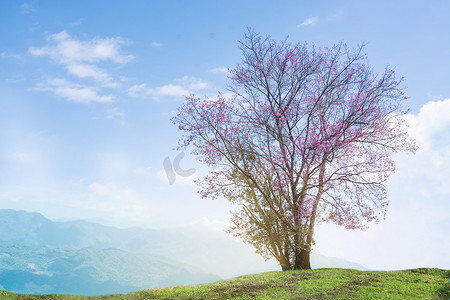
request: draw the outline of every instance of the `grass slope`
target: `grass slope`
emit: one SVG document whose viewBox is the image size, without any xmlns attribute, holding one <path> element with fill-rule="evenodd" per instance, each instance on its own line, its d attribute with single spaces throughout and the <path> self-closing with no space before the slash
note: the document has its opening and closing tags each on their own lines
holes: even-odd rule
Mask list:
<svg viewBox="0 0 450 300">
<path fill-rule="evenodd" d="M 127 294 L 123 294 L 88 297 L 64 295 L 45 295 L 41 296 L 25 295 L 19 295 L 0 291 L 0 299 L 65 299 L 93 299 L 97 300 L 112 299 L 244 299 L 450 299 L 450 270 L 426 268 L 395 271 L 360 271 L 349 269 L 324 269 L 297 271 L 273 272 L 242 276 L 209 284 L 190 286 L 180 286 L 148 290 Z"/>
</svg>

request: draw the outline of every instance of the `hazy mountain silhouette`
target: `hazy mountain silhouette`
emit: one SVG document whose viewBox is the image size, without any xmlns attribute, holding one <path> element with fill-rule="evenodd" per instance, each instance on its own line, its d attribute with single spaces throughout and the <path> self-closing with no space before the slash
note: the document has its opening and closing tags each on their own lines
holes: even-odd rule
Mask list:
<svg viewBox="0 0 450 300">
<path fill-rule="evenodd" d="M 280 269 L 276 261 L 266 262 L 249 246 L 220 234 L 205 231 L 195 227 L 175 230 L 160 230 L 136 228 L 122 229 L 84 221 L 54 222 L 37 213 L 4 209 L 0 211 L 0 242 L 0 271 L 0 287 L 19 292 L 51 293 L 60 292 L 84 294 L 116 293 L 158 286 L 204 282 L 246 274 Z M 332 258 L 312 253 L 311 258 L 313 268 L 330 267 L 343 267 L 364 270 L 363 265 L 336 258 Z M 68 281 L 80 281 L 76 286 L 85 287 L 84 291 L 60 290 L 72 286 Z M 124 278 L 137 278 L 133 281 L 124 281 Z M 15 286 L 9 285 L 12 281 L 17 282 Z M 17 261 L 24 261 L 21 266 Z M 29 263 L 37 269 L 30 268 Z"/>
<path fill-rule="evenodd" d="M 203 283 L 219 280 L 218 276 L 207 274 L 196 268 L 161 257 L 148 254 L 142 254 L 132 253 L 116 249 L 103 249 L 85 248 L 77 250 L 47 247 L 15 241 L 0 241 L 0 284 L 6 290 L 19 293 L 65 293 L 87 295 L 92 295 L 118 293 L 125 293 L 144 289 L 174 285 Z"/>
</svg>

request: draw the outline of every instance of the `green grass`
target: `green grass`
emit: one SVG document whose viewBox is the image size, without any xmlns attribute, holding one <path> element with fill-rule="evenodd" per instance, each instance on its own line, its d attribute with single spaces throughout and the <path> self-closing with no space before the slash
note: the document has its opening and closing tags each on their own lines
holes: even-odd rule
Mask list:
<svg viewBox="0 0 450 300">
<path fill-rule="evenodd" d="M 100 300 L 113 299 L 206 299 L 210 300 L 217 299 L 450 299 L 450 270 L 421 268 L 417 269 L 398 271 L 360 271 L 349 269 L 326 269 L 295 271 L 273 272 L 242 276 L 209 284 L 189 286 L 180 286 L 140 291 L 134 293 L 88 297 L 65 295 L 19 295 L 0 291 L 0 299 L 90 299 Z"/>
</svg>

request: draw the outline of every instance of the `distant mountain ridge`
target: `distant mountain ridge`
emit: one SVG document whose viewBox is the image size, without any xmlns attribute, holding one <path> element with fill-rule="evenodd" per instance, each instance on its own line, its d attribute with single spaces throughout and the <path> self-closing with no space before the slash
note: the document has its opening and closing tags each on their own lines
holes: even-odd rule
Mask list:
<svg viewBox="0 0 450 300">
<path fill-rule="evenodd" d="M 263 259 L 256 255 L 251 247 L 232 240 L 203 234 L 180 232 L 169 230 L 157 230 L 137 228 L 122 229 L 84 221 L 53 222 L 38 213 L 12 210 L 0 210 L 0 240 L 14 239 L 23 242 L 32 243 L 45 246 L 75 249 L 90 247 L 101 249 L 115 248 L 129 252 L 154 254 L 195 266 L 209 273 L 218 274 L 221 278 L 226 278 L 249 273 L 256 273 L 268 270 L 278 270 L 277 263 L 266 264 Z"/>
<path fill-rule="evenodd" d="M 184 284 L 194 284 L 216 281 L 221 278 L 211 274 L 207 274 L 193 267 L 149 254 L 137 254 L 115 249 L 103 249 L 85 248 L 77 250 L 48 247 L 14 241 L 0 241 L 0 286 L 11 292 L 36 294 L 43 293 L 66 293 L 84 295 L 93 295 L 117 293 L 126 293 L 144 289 Z"/>
<path fill-rule="evenodd" d="M 86 262 L 96 257 L 98 261 L 94 269 L 90 268 L 85 278 L 92 278 L 91 283 L 95 283 L 92 288 L 78 291 L 73 293 L 89 295 L 93 291 L 100 293 L 115 293 L 157 286 L 209 282 L 222 278 L 228 278 L 246 274 L 257 273 L 280 269 L 276 261 L 265 262 L 260 256 L 256 255 L 251 247 L 237 241 L 192 229 L 185 231 L 134 228 L 122 229 L 79 220 L 75 221 L 59 222 L 51 221 L 39 213 L 4 209 L 0 209 L 0 268 L 5 272 L 0 272 L 0 286 L 7 288 L 4 283 L 7 278 L 19 274 L 30 281 L 22 283 L 22 290 L 18 289 L 13 291 L 31 293 L 33 289 L 37 292 L 52 292 L 65 293 L 70 291 L 54 290 L 50 288 L 62 287 L 63 278 L 76 276 Z M 337 258 L 332 258 L 312 253 L 311 260 L 313 268 L 332 267 L 340 267 L 367 270 L 362 265 Z M 117 275 L 120 271 L 142 278 L 133 282 L 133 287 Z M 60 262 L 58 272 L 52 273 L 49 265 L 54 265 Z M 177 274 L 177 268 L 186 271 L 183 281 Z M 138 267 L 142 258 L 148 268 L 144 269 Z M 34 257 L 32 261 L 27 253 L 42 253 Z M 131 268 L 127 268 L 121 262 L 128 262 Z M 16 262 L 27 261 L 25 265 Z M 36 270 L 26 264 L 32 264 Z M 56 280 L 61 283 L 52 284 Z M 143 287 L 137 282 L 143 282 Z"/>
<path fill-rule="evenodd" d="M 274 263 L 270 265 L 263 263 L 263 259 L 255 255 L 252 248 L 236 241 L 202 233 L 189 233 L 172 230 L 132 228 L 122 229 L 79 220 L 75 221 L 55 222 L 48 219 L 39 213 L 4 209 L 0 209 L 0 240 L 14 239 L 24 242 L 35 243 L 40 245 L 76 249 L 91 247 L 100 249 L 115 248 L 126 251 L 150 253 L 170 258 L 176 257 L 178 261 L 182 261 L 199 267 L 205 270 L 213 270 L 222 277 L 229 277 L 249 273 L 255 273 L 270 270 L 266 268 L 278 269 L 278 264 Z M 313 253 L 311 257 L 313 268 L 330 267 L 345 267 L 363 270 L 368 269 L 359 264 L 336 258 L 332 258 Z M 219 258 L 229 258 L 231 252 L 242 258 L 235 257 L 232 263 L 228 262 L 222 267 L 215 263 Z M 251 266 L 241 270 L 239 269 L 246 261 L 248 265 L 265 265 L 252 268 Z"/>
<path fill-rule="evenodd" d="M 162 230 L 138 229 L 121 229 L 80 220 L 63 222 L 57 222 L 49 220 L 39 213 L 13 210 L 7 209 L 0 209 L 0 240 L 4 240 L 13 239 L 36 244 L 57 247 L 64 247 L 76 249 L 85 247 L 106 248 L 117 248 L 125 250 L 137 251 L 141 250 L 142 246 L 150 239 L 160 241 L 163 243 L 169 242 L 165 238 L 169 233 Z M 142 235 L 143 241 L 139 240 Z"/>
</svg>

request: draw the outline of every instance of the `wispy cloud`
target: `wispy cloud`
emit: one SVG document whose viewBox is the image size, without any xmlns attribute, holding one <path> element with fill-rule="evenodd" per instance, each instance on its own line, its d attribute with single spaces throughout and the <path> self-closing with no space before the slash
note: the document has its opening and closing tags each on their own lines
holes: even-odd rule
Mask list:
<svg viewBox="0 0 450 300">
<path fill-rule="evenodd" d="M 86 41 L 81 41 L 71 37 L 65 30 L 49 36 L 47 40 L 54 44 L 41 47 L 33 47 L 29 48 L 29 52 L 33 55 L 38 56 L 45 55 L 49 56 L 58 63 L 65 64 L 84 62 L 112 61 L 121 64 L 126 63 L 133 59 L 133 55 L 123 55 L 121 52 L 120 46 L 129 42 L 125 39 L 120 37 L 112 38 L 96 38 Z"/>
<path fill-rule="evenodd" d="M 211 73 L 216 74 L 220 73 L 227 74 L 228 74 L 228 69 L 225 67 L 216 67 L 218 68 L 214 68 L 208 71 Z"/>
<path fill-rule="evenodd" d="M 37 5 L 34 1 L 32 2 L 24 3 L 20 5 L 20 12 L 25 14 L 32 13 L 37 11 Z"/>
<path fill-rule="evenodd" d="M 165 85 L 154 87 L 148 87 L 147 84 L 141 84 L 130 87 L 128 91 L 130 96 L 139 97 L 143 97 L 150 96 L 155 98 L 168 97 L 178 97 L 187 96 L 192 93 L 196 93 L 196 92 L 210 88 L 210 86 L 207 82 L 197 78 L 189 76 L 185 76 L 175 80 L 171 83 Z"/>
<path fill-rule="evenodd" d="M 160 47 L 164 45 L 160 42 L 152 42 L 151 45 L 153 47 Z"/>
<path fill-rule="evenodd" d="M 113 97 L 112 95 L 99 95 L 99 94 L 96 88 L 90 86 L 72 83 L 64 79 L 57 78 L 59 79 L 52 79 L 45 82 L 41 82 L 36 89 L 43 91 L 47 91 L 51 92 L 68 100 L 83 103 L 97 102 L 104 103 L 112 101 Z"/>
<path fill-rule="evenodd" d="M 128 94 L 133 97 L 138 97 L 145 96 L 146 93 L 149 88 L 148 88 L 146 84 L 137 84 L 139 85 L 134 85 L 129 88 L 128 90 Z"/>
<path fill-rule="evenodd" d="M 147 90 L 147 93 L 151 95 L 160 96 L 181 96 L 188 95 L 189 91 L 182 86 L 181 85 L 171 84 L 167 84 L 169 85 L 165 85 Z"/>
<path fill-rule="evenodd" d="M 41 27 L 41 26 L 39 22 L 33 22 L 35 23 L 31 23 L 28 27 L 28 31 L 32 33 L 40 29 Z"/>
<path fill-rule="evenodd" d="M 113 107 L 115 108 L 108 109 L 107 112 L 108 113 L 107 118 L 110 119 L 122 119 L 120 118 L 124 117 L 125 113 L 118 108 L 119 107 Z"/>
<path fill-rule="evenodd" d="M 183 78 L 175 80 L 174 83 L 182 86 L 187 88 L 188 90 L 193 91 L 203 90 L 208 88 L 210 87 L 208 83 L 207 82 L 197 78 L 189 76 L 184 76 Z"/>
<path fill-rule="evenodd" d="M 67 65 L 67 72 L 72 75 L 82 78 L 92 78 L 96 80 L 104 82 L 111 81 L 111 78 L 109 74 L 100 68 L 96 67 L 97 66 L 87 64 L 79 63 L 73 63 L 75 64 L 71 64 Z"/>
<path fill-rule="evenodd" d="M 310 26 L 315 24 L 318 23 L 318 18 L 316 17 L 311 17 L 309 18 L 308 18 L 301 23 L 297 25 L 297 28 L 305 26 Z"/>
<path fill-rule="evenodd" d="M 6 58 L 21 59 L 22 57 L 22 55 L 21 54 L 11 53 L 3 51 L 4 52 L 0 52 L 0 58 Z"/>
<path fill-rule="evenodd" d="M 133 59 L 133 55 L 124 55 L 121 50 L 121 46 L 128 43 L 127 40 L 119 37 L 113 38 L 95 38 L 85 41 L 81 41 L 72 37 L 65 31 L 62 31 L 58 33 L 48 36 L 46 40 L 50 43 L 42 47 L 29 47 L 29 53 L 34 56 L 47 56 L 57 63 L 63 65 L 66 69 L 68 74 L 81 78 L 89 78 L 105 84 L 111 86 L 112 82 L 112 78 L 109 73 L 95 64 L 101 62 L 108 61 L 120 64 L 125 64 Z"/>
<path fill-rule="evenodd" d="M 68 24 L 68 26 L 73 27 L 75 27 L 81 25 L 85 20 L 85 18 L 82 18 L 78 19 L 78 20 Z"/>
<path fill-rule="evenodd" d="M 104 67 L 105 62 L 109 62 L 122 65 L 127 63 L 133 59 L 132 55 L 123 54 L 121 47 L 129 43 L 126 39 L 120 37 L 108 38 L 94 38 L 86 40 L 80 40 L 71 36 L 65 30 L 47 37 L 47 44 L 41 47 L 29 47 L 29 53 L 33 56 L 44 56 L 48 57 L 58 64 L 64 67 L 68 75 L 73 76 L 70 80 L 62 78 L 54 79 L 38 83 L 37 90 L 49 91 L 68 100 L 82 103 L 99 102 L 110 102 L 114 97 L 101 89 L 105 88 L 114 88 L 122 85 L 120 82 L 114 80 L 114 78 Z M 97 64 L 103 63 L 102 68 Z"/>
<path fill-rule="evenodd" d="M 172 84 L 173 83 L 165 85 L 151 88 L 146 85 L 148 84 L 143 84 L 135 85 L 131 86 L 128 91 L 130 96 L 137 97 L 143 97 L 152 96 L 156 97 L 173 96 L 185 96 L 189 95 L 189 91 L 184 87 L 180 85 Z"/>
</svg>

